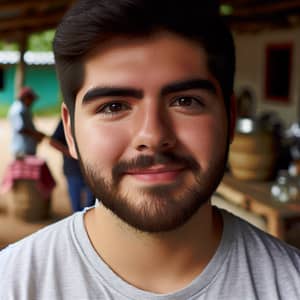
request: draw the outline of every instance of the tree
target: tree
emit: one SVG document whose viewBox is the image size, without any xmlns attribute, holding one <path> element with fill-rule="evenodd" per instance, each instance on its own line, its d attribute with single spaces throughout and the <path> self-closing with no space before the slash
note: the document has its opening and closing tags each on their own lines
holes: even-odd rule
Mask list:
<svg viewBox="0 0 300 300">
<path fill-rule="evenodd" d="M 31 34 L 28 39 L 28 43 L 27 50 L 34 51 L 52 51 L 52 43 L 54 38 L 55 30 L 53 29 L 49 30 L 38 33 Z M 4 41 L 0 41 L 0 50 L 5 50 L 9 51 L 10 50 L 17 50 L 20 48 L 19 47 L 17 43 L 8 43 Z"/>
<path fill-rule="evenodd" d="M 33 51 L 52 51 L 52 43 L 54 38 L 55 32 L 55 30 L 48 30 L 41 33 L 36 33 L 31 35 L 28 40 L 28 50 Z"/>
</svg>

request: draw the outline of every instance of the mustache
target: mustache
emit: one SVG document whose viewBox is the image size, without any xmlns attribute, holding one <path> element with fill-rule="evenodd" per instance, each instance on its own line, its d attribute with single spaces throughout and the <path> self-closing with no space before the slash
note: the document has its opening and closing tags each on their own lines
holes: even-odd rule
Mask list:
<svg viewBox="0 0 300 300">
<path fill-rule="evenodd" d="M 162 164 L 178 164 L 185 167 L 190 169 L 193 171 L 197 171 L 200 169 L 200 165 L 198 163 L 193 157 L 189 156 L 181 155 L 169 152 L 171 153 L 158 153 L 152 156 L 148 155 L 141 155 L 133 159 L 126 161 L 120 161 L 113 167 L 112 172 L 113 181 L 117 182 L 123 174 L 135 169 L 142 169 L 149 168 L 155 165 Z"/>
</svg>

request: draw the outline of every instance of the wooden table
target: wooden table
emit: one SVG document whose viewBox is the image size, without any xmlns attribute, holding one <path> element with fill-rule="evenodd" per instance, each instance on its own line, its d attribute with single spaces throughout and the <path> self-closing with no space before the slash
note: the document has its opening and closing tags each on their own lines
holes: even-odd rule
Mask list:
<svg viewBox="0 0 300 300">
<path fill-rule="evenodd" d="M 216 192 L 226 200 L 250 212 L 265 218 L 268 232 L 273 235 L 281 239 L 286 240 L 286 234 L 288 229 L 296 222 L 300 222 L 300 202 L 281 203 L 271 198 L 270 189 L 273 182 L 264 182 L 244 181 L 236 179 L 230 174 L 226 173 Z"/>
</svg>

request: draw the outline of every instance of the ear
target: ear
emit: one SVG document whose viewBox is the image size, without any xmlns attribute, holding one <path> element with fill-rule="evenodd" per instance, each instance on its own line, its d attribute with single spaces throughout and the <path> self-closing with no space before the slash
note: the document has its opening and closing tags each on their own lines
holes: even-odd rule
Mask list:
<svg viewBox="0 0 300 300">
<path fill-rule="evenodd" d="M 230 99 L 230 116 L 229 133 L 230 142 L 231 144 L 234 138 L 236 122 L 237 113 L 236 102 L 236 98 L 234 94 L 233 93 Z"/>
<path fill-rule="evenodd" d="M 77 151 L 76 150 L 75 143 L 72 131 L 71 117 L 68 109 L 64 103 L 62 103 L 61 110 L 61 116 L 63 123 L 65 135 L 68 146 L 69 151 L 73 158 L 78 159 Z"/>
</svg>

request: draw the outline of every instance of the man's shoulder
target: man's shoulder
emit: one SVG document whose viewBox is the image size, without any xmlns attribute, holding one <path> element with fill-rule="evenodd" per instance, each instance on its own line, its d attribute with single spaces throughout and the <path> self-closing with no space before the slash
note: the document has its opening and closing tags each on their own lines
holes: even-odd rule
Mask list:
<svg viewBox="0 0 300 300">
<path fill-rule="evenodd" d="M 219 265 L 213 267 L 219 269 L 215 282 L 209 292 L 209 299 L 244 299 L 284 299 L 300 299 L 300 294 L 299 290 L 300 282 L 300 250 L 289 245 L 254 226 L 242 219 L 227 212 L 223 212 L 223 216 L 224 224 L 223 239 L 217 253 L 223 252 L 222 259 L 219 259 Z M 229 251 L 225 252 L 226 248 Z"/>
<path fill-rule="evenodd" d="M 14 268 L 18 262 L 23 265 L 33 263 L 33 260 L 39 260 L 48 253 L 54 250 L 56 251 L 60 251 L 60 248 L 63 247 L 62 243 L 67 242 L 70 238 L 69 230 L 72 220 L 76 215 L 72 215 L 53 224 L 49 225 L 26 237 L 10 245 L 9 245 L 0 252 L 0 270 L 4 266 L 5 269 Z"/>
<path fill-rule="evenodd" d="M 24 117 L 28 112 L 27 108 L 26 107 L 22 102 L 18 101 L 14 101 L 14 102 L 10 107 L 8 113 L 8 118 L 14 120 L 16 118 Z"/>
<path fill-rule="evenodd" d="M 9 111 L 10 113 L 15 112 L 22 112 L 22 111 L 26 110 L 26 106 L 20 101 L 19 100 L 15 100 L 11 105 L 9 109 Z"/>
<path fill-rule="evenodd" d="M 242 247 L 246 249 L 251 249 L 250 254 L 255 260 L 255 261 L 259 262 L 261 258 L 265 261 L 262 266 L 268 262 L 272 265 L 278 265 L 281 267 L 285 267 L 290 264 L 297 269 L 300 277 L 300 249 L 293 246 L 281 240 L 258 228 L 244 220 L 240 218 L 227 213 L 229 217 L 234 219 L 236 224 L 238 233 L 236 239 L 236 244 L 243 245 Z"/>
<path fill-rule="evenodd" d="M 74 275 L 74 271 L 86 266 L 82 258 L 84 255 L 81 254 L 79 249 L 80 245 L 77 240 L 78 236 L 75 232 L 82 219 L 82 213 L 80 212 L 46 227 L 31 235 L 7 247 L 0 252 L 0 299 L 20 299 L 15 295 L 21 295 L 21 299 L 59 299 L 63 292 L 71 293 L 70 299 L 77 295 L 72 291 L 68 291 L 68 286 L 72 286 L 74 278 L 76 279 L 78 275 Z M 82 282 L 83 274 L 77 282 Z M 89 299 L 84 297 L 76 299 Z M 78 283 L 74 284 L 79 287 Z"/>
</svg>

